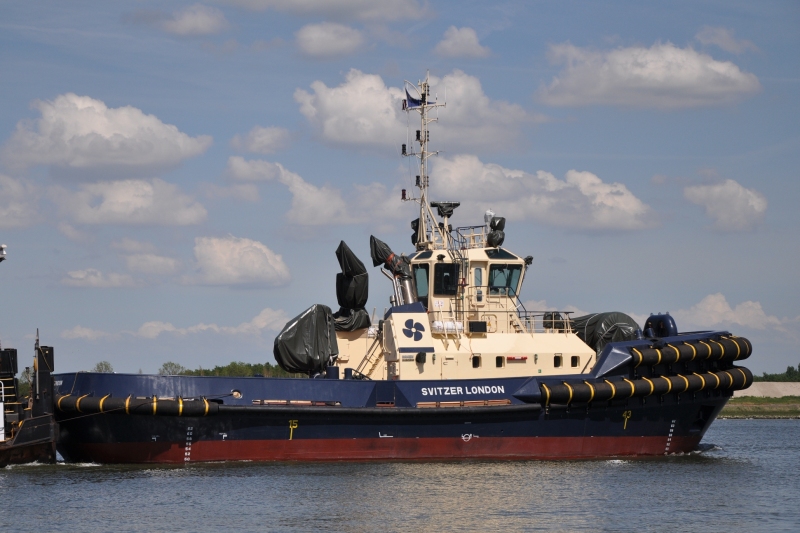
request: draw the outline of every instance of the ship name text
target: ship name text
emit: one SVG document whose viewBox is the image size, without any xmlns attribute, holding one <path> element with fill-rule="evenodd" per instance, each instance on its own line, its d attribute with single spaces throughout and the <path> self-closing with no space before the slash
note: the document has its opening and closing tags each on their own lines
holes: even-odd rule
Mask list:
<svg viewBox="0 0 800 533">
<path fill-rule="evenodd" d="M 422 396 L 429 396 L 462 395 L 485 394 L 495 394 L 504 393 L 504 386 L 500 385 L 501 386 L 482 386 L 460 387 L 453 386 L 447 387 L 427 387 L 421 388 Z"/>
</svg>

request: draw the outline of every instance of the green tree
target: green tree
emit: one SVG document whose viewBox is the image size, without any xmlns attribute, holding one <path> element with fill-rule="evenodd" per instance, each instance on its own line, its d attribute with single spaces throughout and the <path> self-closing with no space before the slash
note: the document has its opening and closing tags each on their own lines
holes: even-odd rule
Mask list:
<svg viewBox="0 0 800 533">
<path fill-rule="evenodd" d="M 27 397 L 30 393 L 31 387 L 31 383 L 33 378 L 33 374 L 32 370 L 28 366 L 20 373 L 19 384 L 18 397 L 21 398 Z"/>
<path fill-rule="evenodd" d="M 91 370 L 91 372 L 104 373 L 114 373 L 113 367 L 110 362 L 106 361 L 99 361 Z"/>
<path fill-rule="evenodd" d="M 169 361 L 164 363 L 161 367 L 158 372 L 159 375 L 180 375 L 187 374 L 187 369 L 181 365 L 174 362 Z"/>
<path fill-rule="evenodd" d="M 760 376 L 754 376 L 754 381 L 759 382 L 800 382 L 800 365 L 796 368 L 788 366 L 786 372 L 782 373 L 769 374 L 765 372 Z"/>
</svg>

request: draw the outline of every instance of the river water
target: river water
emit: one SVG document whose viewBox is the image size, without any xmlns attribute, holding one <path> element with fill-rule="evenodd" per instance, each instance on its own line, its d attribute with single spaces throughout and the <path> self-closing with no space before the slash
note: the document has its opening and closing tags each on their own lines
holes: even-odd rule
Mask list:
<svg viewBox="0 0 800 533">
<path fill-rule="evenodd" d="M 271 464 L 246 463 L 200 464 L 174 467 L 75 465 L 26 465 L 0 469 L 0 481 L 5 529 L 12 531 L 126 532 L 131 531 L 203 531 L 226 532 L 269 531 L 686 531 L 701 532 L 758 531 L 800 531 L 800 420 L 718 420 L 711 426 L 698 453 L 649 459 L 552 462 L 531 461 L 519 462 L 477 461 L 453 463 Z"/>
</svg>

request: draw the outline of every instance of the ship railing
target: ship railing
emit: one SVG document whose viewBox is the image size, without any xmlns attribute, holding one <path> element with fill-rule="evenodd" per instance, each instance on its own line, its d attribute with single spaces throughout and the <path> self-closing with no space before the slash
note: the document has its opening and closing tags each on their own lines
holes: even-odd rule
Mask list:
<svg viewBox="0 0 800 533">
<path fill-rule="evenodd" d="M 486 247 L 487 229 L 485 225 L 469 226 L 455 228 L 452 234 L 452 246 L 459 250 L 463 250 Z"/>
<path fill-rule="evenodd" d="M 487 332 L 546 333 L 560 332 L 565 333 L 572 332 L 570 316 L 573 312 L 557 310 L 532 311 L 525 308 L 521 300 L 506 287 L 500 287 L 479 286 L 465 288 L 464 303 L 465 322 L 474 321 L 487 322 Z"/>
</svg>

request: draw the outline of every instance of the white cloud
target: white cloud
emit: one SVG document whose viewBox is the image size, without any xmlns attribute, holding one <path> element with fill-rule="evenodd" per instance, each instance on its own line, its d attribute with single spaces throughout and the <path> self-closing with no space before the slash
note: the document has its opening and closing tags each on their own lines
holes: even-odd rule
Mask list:
<svg viewBox="0 0 800 533">
<path fill-rule="evenodd" d="M 229 24 L 224 15 L 221 11 L 215 8 L 198 4 L 196 4 L 175 12 L 167 19 L 160 22 L 159 26 L 166 32 L 181 36 L 200 36 L 217 34 L 229 28 Z"/>
<path fill-rule="evenodd" d="M 782 318 L 772 315 L 767 315 L 759 301 L 745 301 L 732 308 L 723 294 L 717 293 L 706 296 L 698 303 L 687 310 L 681 310 L 673 313 L 678 324 L 684 329 L 719 327 L 727 327 L 733 325 L 763 330 L 775 330 L 788 332 L 787 326 L 800 323 L 800 317 L 790 318 Z"/>
<path fill-rule="evenodd" d="M 332 18 L 350 20 L 354 19 L 365 21 L 389 21 L 421 18 L 427 13 L 427 9 L 416 0 L 383 0 L 379 1 L 371 0 L 227 0 L 229 3 L 257 11 L 272 9 L 280 12 L 284 12 L 299 16 L 318 18 Z"/>
<path fill-rule="evenodd" d="M 266 308 L 250 321 L 242 323 L 237 326 L 220 326 L 216 324 L 208 324 L 202 323 L 184 328 L 178 328 L 168 322 L 154 321 L 143 324 L 135 334 L 145 338 L 153 339 L 164 333 L 170 333 L 181 335 L 209 332 L 231 335 L 260 335 L 265 331 L 280 331 L 289 319 L 284 311 Z"/>
<path fill-rule="evenodd" d="M 286 169 L 281 164 L 260 160 L 246 160 L 242 157 L 234 156 L 229 158 L 227 170 L 227 174 L 234 179 L 252 181 L 278 181 L 287 187 L 293 196 L 291 207 L 286 216 L 289 221 L 301 225 L 311 225 L 346 224 L 354 221 L 339 190 L 326 185 L 318 187 L 304 180 L 301 176 Z"/>
<path fill-rule="evenodd" d="M 670 43 L 662 44 L 658 43 L 649 48 L 639 47 L 620 48 L 609 51 L 596 51 L 580 48 L 567 43 L 550 46 L 549 56 L 553 62 L 566 64 L 565 69 L 546 87 L 541 88 L 538 95 L 542 102 L 556 106 L 613 105 L 625 107 L 684 108 L 734 103 L 759 91 L 761 87 L 756 75 L 742 71 L 732 62 L 716 60 L 691 48 L 679 48 Z"/>
<path fill-rule="evenodd" d="M 61 213 L 79 224 L 142 224 L 165 225 L 188 225 L 200 223 L 206 218 L 207 212 L 205 208 L 191 197 L 181 192 L 177 186 L 156 178 L 149 180 L 127 180 L 81 184 L 78 191 L 70 191 L 61 187 L 56 187 L 51 190 L 51 198 L 59 207 Z"/>
<path fill-rule="evenodd" d="M 186 283 L 209 285 L 259 285 L 276 286 L 285 285 L 290 279 L 289 269 L 280 255 L 275 253 L 262 243 L 248 239 L 229 236 L 225 238 L 204 237 L 195 239 L 194 251 L 197 273 L 185 279 Z"/>
<path fill-rule="evenodd" d="M 92 241 L 92 236 L 85 232 L 79 230 L 66 222 L 62 221 L 59 222 L 57 227 L 58 231 L 70 240 L 76 242 L 88 242 Z"/>
<path fill-rule="evenodd" d="M 113 273 L 105 274 L 96 269 L 90 268 L 89 269 L 73 271 L 68 272 L 66 277 L 61 280 L 61 283 L 67 286 L 89 288 L 109 288 L 132 287 L 139 285 L 130 275 L 125 274 Z"/>
<path fill-rule="evenodd" d="M 747 189 L 732 179 L 728 179 L 719 184 L 691 186 L 684 188 L 684 195 L 686 199 L 695 204 L 704 207 L 707 215 L 714 221 L 714 227 L 719 230 L 728 231 L 740 231 L 750 229 L 761 222 L 766 211 L 768 203 L 765 197 L 756 190 Z"/>
<path fill-rule="evenodd" d="M 362 34 L 358 30 L 336 23 L 324 22 L 319 24 L 310 24 L 303 27 L 295 34 L 297 46 L 304 55 L 317 59 L 328 59 L 340 57 L 351 54 L 360 48 L 364 41 Z"/>
<path fill-rule="evenodd" d="M 237 156 L 229 157 L 226 174 L 234 179 L 252 181 L 276 181 L 286 186 L 292 196 L 291 206 L 286 215 L 288 221 L 301 226 L 322 226 L 360 223 L 377 219 L 387 220 L 401 218 L 409 214 L 402 209 L 399 186 L 390 191 L 383 184 L 375 182 L 365 185 L 354 185 L 352 191 L 345 195 L 338 189 L 328 185 L 316 186 L 306 181 L 299 175 L 287 170 L 281 164 L 260 160 L 247 160 Z"/>
<path fill-rule="evenodd" d="M 432 193 L 438 197 L 449 197 L 454 189 L 459 191 L 463 206 L 456 215 L 463 219 L 481 217 L 488 207 L 500 216 L 519 220 L 532 219 L 548 225 L 585 230 L 630 230 L 646 228 L 655 224 L 651 208 L 636 197 L 622 183 L 606 183 L 592 173 L 573 170 L 567 172 L 564 180 L 557 179 L 550 172 L 538 171 L 534 174 L 519 170 L 511 170 L 496 164 L 484 163 L 472 155 L 458 155 L 451 158 L 438 158 L 434 162 L 431 180 Z"/>
<path fill-rule="evenodd" d="M 321 80 L 311 83 L 311 93 L 301 89 L 295 91 L 294 98 L 300 106 L 300 111 L 317 130 L 322 140 L 333 145 L 361 147 L 375 145 L 398 148 L 407 135 L 407 118 L 400 105 L 406 93 L 401 88 L 387 87 L 380 76 L 363 73 L 352 68 L 346 76 L 345 82 L 337 87 L 327 87 Z M 441 113 L 440 121 L 432 132 L 432 144 L 452 150 L 463 148 L 475 150 L 489 150 L 506 149 L 520 139 L 520 127 L 532 119 L 520 105 L 491 100 L 484 93 L 479 79 L 457 69 L 442 78 L 431 77 L 432 99 L 437 91 L 439 99 L 444 100 L 445 87 L 447 94 L 447 107 Z M 414 129 L 415 115 L 409 118 Z"/>
<path fill-rule="evenodd" d="M 213 199 L 232 198 L 241 201 L 252 202 L 256 202 L 260 200 L 259 190 L 256 185 L 251 183 L 235 184 L 228 186 L 221 186 L 214 184 L 206 183 L 199 186 L 205 196 Z"/>
<path fill-rule="evenodd" d="M 212 144 L 211 136 L 192 137 L 178 130 L 176 126 L 163 123 L 156 117 L 131 106 L 108 108 L 103 101 L 68 93 L 59 96 L 53 101 L 35 101 L 32 106 L 42 114 L 37 121 L 19 121 L 14 133 L 3 149 L 3 159 L 10 164 L 22 167 L 39 164 L 78 168 L 107 167 L 148 168 L 173 166 L 188 158 L 201 154 Z"/>
<path fill-rule="evenodd" d="M 139 241 L 125 237 L 111 243 L 111 248 L 127 253 L 155 253 L 156 247 L 151 243 Z"/>
<path fill-rule="evenodd" d="M 36 222 L 39 217 L 38 200 L 38 195 L 36 187 L 25 179 L 15 179 L 0 173 L 0 229 L 6 229 L 26 227 Z"/>
<path fill-rule="evenodd" d="M 231 141 L 231 146 L 236 150 L 262 154 L 267 154 L 276 152 L 285 148 L 288 143 L 290 135 L 287 129 L 276 127 L 264 127 L 256 126 L 245 136 L 236 135 Z"/>
<path fill-rule="evenodd" d="M 247 160 L 240 156 L 231 156 L 228 160 L 226 171 L 227 175 L 235 180 L 250 181 L 270 181 L 276 179 L 284 169 L 281 165 L 263 160 Z"/>
<path fill-rule="evenodd" d="M 721 27 L 704 26 L 694 37 L 703 45 L 714 45 L 725 51 L 736 54 L 740 54 L 748 50 L 757 51 L 758 49 L 751 41 L 745 40 L 737 40 L 734 35 L 734 31 Z"/>
<path fill-rule="evenodd" d="M 104 338 L 114 337 L 114 335 L 109 333 L 98 330 L 95 330 L 78 325 L 71 329 L 62 331 L 61 337 L 65 339 L 80 339 L 92 341 Z"/>
<path fill-rule="evenodd" d="M 438 55 L 445 57 L 456 57 L 479 58 L 488 57 L 491 53 L 490 49 L 481 45 L 474 29 L 468 27 L 458 28 L 451 26 L 445 31 L 443 40 L 436 45 L 434 52 Z"/>
<path fill-rule="evenodd" d="M 174 274 L 180 270 L 181 266 L 181 262 L 177 259 L 150 253 L 141 253 L 129 255 L 125 257 L 126 265 L 129 270 L 133 272 L 149 275 L 169 275 Z"/>
</svg>

